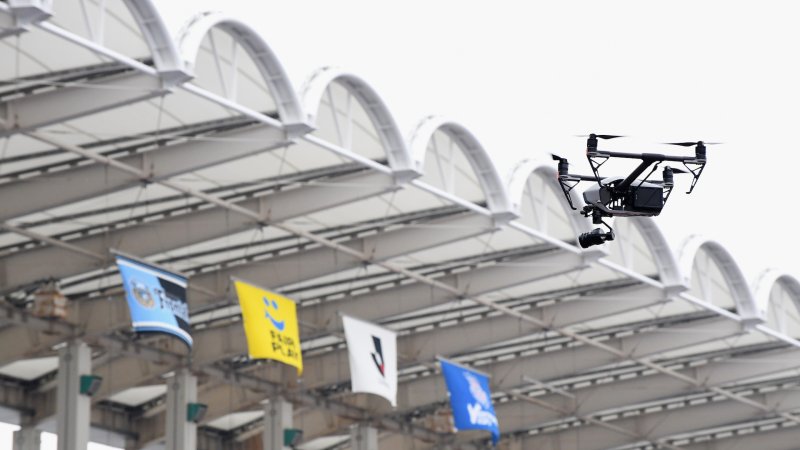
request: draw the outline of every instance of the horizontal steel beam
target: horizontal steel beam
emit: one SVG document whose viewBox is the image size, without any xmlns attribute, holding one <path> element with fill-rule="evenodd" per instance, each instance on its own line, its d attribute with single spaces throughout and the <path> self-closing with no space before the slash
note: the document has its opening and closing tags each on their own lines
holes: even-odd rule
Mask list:
<svg viewBox="0 0 800 450">
<path fill-rule="evenodd" d="M 126 73 L 108 77 L 95 81 L 85 81 L 79 86 L 67 86 L 40 93 L 23 96 L 0 104 L 0 116 L 4 121 L 4 129 L 0 134 L 5 136 L 20 132 L 31 130 L 139 102 L 169 93 L 161 79 L 140 73 Z"/>
<path fill-rule="evenodd" d="M 712 437 L 706 441 L 689 444 L 681 444 L 680 448 L 684 450 L 734 450 L 757 449 L 784 450 L 796 450 L 798 446 L 798 438 L 800 430 L 797 425 L 790 423 L 777 425 L 763 426 L 756 425 L 751 427 L 744 424 L 738 431 L 720 431 L 720 437 Z"/>
<path fill-rule="evenodd" d="M 624 435 L 596 425 L 587 425 L 554 433 L 547 433 L 523 437 L 523 448 L 535 450 L 552 450 L 568 448 L 579 450 L 601 450 L 638 442 L 642 440 L 657 441 L 679 433 L 685 433 L 718 427 L 756 419 L 770 417 L 776 412 L 787 412 L 800 408 L 800 392 L 790 389 L 761 394 L 749 395 L 747 398 L 767 406 L 769 413 L 733 400 L 723 400 L 672 409 L 615 420 L 610 422 L 615 426 L 638 433 L 639 439 Z"/>
<path fill-rule="evenodd" d="M 496 413 L 511 418 L 502 425 L 505 431 L 521 431 L 560 419 L 573 416 L 584 417 L 627 406 L 647 403 L 697 393 L 728 384 L 770 375 L 797 368 L 800 364 L 800 349 L 793 350 L 769 351 L 753 355 L 749 354 L 678 371 L 678 373 L 702 382 L 702 387 L 698 387 L 687 382 L 665 374 L 642 375 L 636 377 L 569 391 L 573 398 L 557 394 L 548 394 L 535 399 L 555 406 L 554 410 L 534 407 L 523 401 L 510 401 L 496 406 Z M 525 415 L 520 415 L 520 410 L 526 410 Z M 544 362 L 538 367 L 547 367 Z"/>
<path fill-rule="evenodd" d="M 140 153 L 116 158 L 117 162 L 139 169 L 142 176 L 108 167 L 104 164 L 87 164 L 72 168 L 52 172 L 0 185 L 0 195 L 4 200 L 4 206 L 0 213 L 0 220 L 7 220 L 16 217 L 111 193 L 147 182 L 167 178 L 242 158 L 262 152 L 292 145 L 282 130 L 264 125 L 255 125 L 246 128 L 211 134 L 206 139 L 179 143 Z M 220 151 L 220 139 L 226 139 L 225 151 Z"/>
<path fill-rule="evenodd" d="M 54 278 L 58 279 L 106 267 L 113 261 L 109 252 L 111 248 L 144 257 L 258 227 L 378 195 L 397 189 L 393 179 L 388 175 L 366 172 L 344 176 L 333 180 L 323 186 L 312 185 L 236 202 L 239 207 L 253 211 L 263 216 L 262 223 L 220 208 L 210 208 L 169 217 L 159 220 L 131 226 L 93 236 L 71 240 L 67 243 L 98 254 L 108 256 L 108 260 L 99 260 L 61 247 L 49 246 L 13 254 L 0 260 L 0 283 L 4 278 L 7 286 L 24 285 L 38 280 Z"/>
<path fill-rule="evenodd" d="M 199 274 L 190 280 L 191 285 L 197 288 L 191 299 L 193 306 L 198 308 L 219 302 L 228 290 L 231 277 L 237 277 L 272 289 L 363 266 L 365 261 L 357 257 L 329 247 L 323 247 L 256 262 L 243 264 L 206 274 Z M 346 247 L 371 256 L 371 261 L 382 261 L 399 256 L 443 245 L 487 233 L 496 229 L 494 222 L 488 217 L 473 213 L 469 213 L 416 224 L 391 231 L 348 241 L 341 243 Z M 203 293 L 216 292 L 217 296 Z M 327 195 L 339 195 L 334 192 Z M 358 190 L 363 188 L 353 187 Z"/>
</svg>

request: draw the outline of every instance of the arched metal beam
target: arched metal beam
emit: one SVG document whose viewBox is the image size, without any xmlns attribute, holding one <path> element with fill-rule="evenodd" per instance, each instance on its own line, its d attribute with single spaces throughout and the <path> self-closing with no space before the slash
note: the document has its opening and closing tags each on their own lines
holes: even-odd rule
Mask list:
<svg viewBox="0 0 800 450">
<path fill-rule="evenodd" d="M 800 304 L 800 281 L 792 275 L 787 272 L 776 269 L 768 269 L 760 274 L 753 287 L 754 293 L 754 298 L 757 308 L 760 317 L 764 318 L 768 317 L 770 302 L 770 297 L 773 289 L 779 285 L 789 292 L 796 307 Z"/>
<path fill-rule="evenodd" d="M 375 90 L 361 78 L 340 68 L 330 67 L 324 67 L 314 72 L 301 89 L 301 96 L 308 123 L 315 125 L 320 105 L 327 89 L 333 83 L 337 83 L 343 87 L 359 101 L 375 127 L 387 156 L 391 169 L 398 178 L 405 180 L 415 178 L 420 175 L 419 168 L 415 166 L 413 159 L 391 113 Z"/>
<path fill-rule="evenodd" d="M 719 242 L 697 235 L 689 237 L 684 243 L 679 254 L 679 266 L 684 277 L 684 284 L 690 286 L 694 266 L 697 257 L 701 251 L 707 252 L 720 269 L 729 287 L 737 308 L 737 313 L 749 324 L 758 324 L 764 321 L 760 315 L 755 300 L 740 268 L 728 251 Z"/>
<path fill-rule="evenodd" d="M 180 31 L 177 38 L 179 51 L 187 71 L 193 73 L 199 52 L 204 39 L 214 29 L 219 29 L 229 34 L 237 43 L 243 47 L 254 62 L 262 76 L 263 80 L 275 98 L 279 114 L 287 132 L 292 136 L 304 134 L 310 130 L 311 126 L 306 120 L 302 105 L 283 68 L 276 56 L 261 35 L 257 33 L 253 27 L 238 19 L 222 13 L 204 12 L 193 17 Z"/>
<path fill-rule="evenodd" d="M 409 140 L 409 146 L 415 167 L 420 171 L 424 169 L 424 163 L 430 142 L 436 132 L 442 132 L 453 140 L 464 154 L 480 183 L 486 197 L 487 205 L 496 221 L 503 223 L 517 218 L 519 214 L 506 190 L 505 184 L 501 178 L 494 163 L 486 150 L 469 130 L 460 124 L 446 118 L 438 116 L 429 116 L 418 123 Z"/>
<path fill-rule="evenodd" d="M 152 0 L 123 0 L 136 21 L 151 52 L 154 64 L 161 78 L 170 86 L 188 80 L 191 76 L 190 72 L 186 70 L 175 43 L 155 5 Z"/>
</svg>

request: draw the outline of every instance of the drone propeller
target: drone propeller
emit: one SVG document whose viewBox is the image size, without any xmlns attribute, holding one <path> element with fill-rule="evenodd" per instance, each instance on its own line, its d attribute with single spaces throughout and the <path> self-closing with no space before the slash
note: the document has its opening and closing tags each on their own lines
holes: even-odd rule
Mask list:
<svg viewBox="0 0 800 450">
<path fill-rule="evenodd" d="M 692 142 L 675 142 L 663 143 L 667 145 L 672 145 L 688 147 L 697 146 L 698 144 L 709 145 L 715 145 L 722 144 L 719 142 L 711 142 L 699 141 L 696 141 Z"/>
<path fill-rule="evenodd" d="M 671 171 L 674 173 L 684 174 L 689 173 L 688 171 L 678 168 L 676 168 L 670 167 Z"/>
<path fill-rule="evenodd" d="M 567 159 L 553 153 L 550 153 L 551 156 L 554 161 L 563 161 Z"/>
<path fill-rule="evenodd" d="M 584 137 L 589 138 L 593 137 L 606 140 L 611 139 L 623 137 L 626 137 L 622 135 L 617 135 L 597 134 L 593 134 L 595 133 L 588 135 L 576 135 L 576 137 Z"/>
</svg>

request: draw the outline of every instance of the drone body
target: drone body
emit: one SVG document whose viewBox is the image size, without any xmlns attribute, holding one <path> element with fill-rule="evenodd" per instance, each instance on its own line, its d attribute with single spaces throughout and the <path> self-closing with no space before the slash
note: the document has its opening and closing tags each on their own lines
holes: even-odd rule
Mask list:
<svg viewBox="0 0 800 450">
<path fill-rule="evenodd" d="M 599 183 L 586 189 L 583 194 L 584 202 L 597 208 L 609 216 L 621 217 L 642 216 L 654 216 L 659 214 L 664 205 L 664 186 L 639 180 L 634 186 L 622 195 L 615 195 L 614 186 L 623 181 L 623 177 L 610 177 L 602 179 Z"/>
<path fill-rule="evenodd" d="M 571 208 L 576 210 L 569 192 L 583 180 L 597 183 L 584 191 L 583 197 L 586 204 L 580 212 L 586 217 L 591 216 L 594 224 L 604 224 L 610 231 L 604 232 L 600 227 L 580 235 L 578 240 L 581 247 L 586 248 L 614 239 L 613 230 L 602 218 L 616 217 L 658 216 L 674 188 L 674 173 L 691 173 L 694 177 L 688 193 L 692 192 L 706 164 L 706 145 L 703 141 L 670 143 L 670 145 L 695 146 L 695 154 L 690 156 L 671 156 L 653 153 L 627 153 L 603 151 L 597 149 L 598 139 L 612 139 L 621 136 L 592 134 L 588 136 L 586 153 L 593 175 L 578 175 L 569 173 L 569 164 L 567 160 L 556 155 L 552 155 L 553 159 L 558 161 L 558 181 Z M 641 162 L 628 176 L 600 177 L 599 168 L 611 158 L 637 159 Z M 687 170 L 665 166 L 662 171 L 662 180 L 648 180 L 662 162 L 673 162 L 682 164 Z M 649 168 L 650 172 L 642 178 L 638 178 Z"/>
</svg>

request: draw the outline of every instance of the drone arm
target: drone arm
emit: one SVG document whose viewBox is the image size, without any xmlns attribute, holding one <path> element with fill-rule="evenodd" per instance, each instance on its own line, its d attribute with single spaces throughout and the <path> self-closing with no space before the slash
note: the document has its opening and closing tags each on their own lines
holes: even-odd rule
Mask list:
<svg viewBox="0 0 800 450">
<path fill-rule="evenodd" d="M 596 152 L 587 152 L 587 159 L 593 172 L 594 178 L 597 182 L 600 187 L 602 187 L 601 179 L 599 173 L 599 168 L 609 159 L 608 152 Z M 602 159 L 602 161 L 598 160 Z"/>
<path fill-rule="evenodd" d="M 651 164 L 660 162 L 660 161 L 649 159 L 644 159 L 621 183 L 616 186 L 616 188 L 622 191 L 627 189 Z"/>
<path fill-rule="evenodd" d="M 682 162 L 687 161 L 687 157 L 672 156 L 654 153 L 631 153 L 607 151 L 597 151 L 598 156 L 632 159 L 636 159 L 656 161 L 667 161 Z M 695 160 L 695 157 L 690 158 Z"/>
<path fill-rule="evenodd" d="M 689 194 L 693 191 L 705 166 L 705 160 L 695 161 L 683 161 L 685 167 L 692 173 L 693 177 L 692 183 L 689 190 L 688 189 L 687 194 Z M 693 164 L 697 166 L 694 169 L 690 168 L 688 164 Z"/>
<path fill-rule="evenodd" d="M 569 176 L 559 176 L 558 179 L 559 184 L 567 200 L 569 205 L 572 210 L 576 210 L 577 209 L 573 204 L 570 193 L 577 185 L 581 180 L 579 179 L 574 179 Z M 569 182 L 574 182 L 570 185 Z"/>
<path fill-rule="evenodd" d="M 566 174 L 557 176 L 559 183 L 571 209 L 577 210 L 572 201 L 570 193 L 581 181 L 597 181 L 595 177 L 586 175 Z"/>
<path fill-rule="evenodd" d="M 666 185 L 666 183 L 663 187 L 663 198 L 662 209 L 666 204 L 668 199 L 674 187 L 674 185 Z"/>
</svg>

